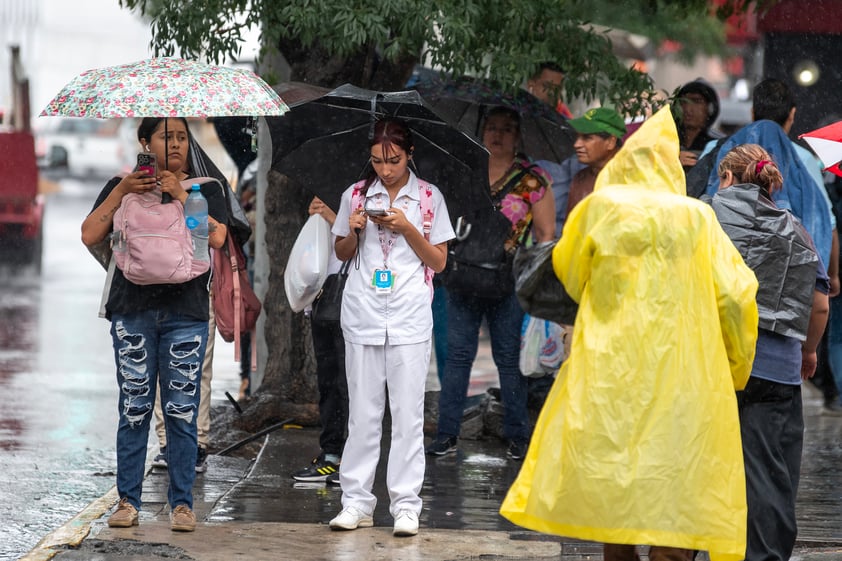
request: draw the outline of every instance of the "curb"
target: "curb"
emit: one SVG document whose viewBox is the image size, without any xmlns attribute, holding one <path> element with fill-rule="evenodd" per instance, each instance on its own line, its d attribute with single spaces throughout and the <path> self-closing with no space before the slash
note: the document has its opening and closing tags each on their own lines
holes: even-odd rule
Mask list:
<svg viewBox="0 0 842 561">
<path fill-rule="evenodd" d="M 113 507 L 119 499 L 116 484 L 106 494 L 90 503 L 81 512 L 57 529 L 47 535 L 28 553 L 18 561 L 47 561 L 51 559 L 65 546 L 76 547 L 90 534 L 91 523 L 96 520 Z"/>
</svg>

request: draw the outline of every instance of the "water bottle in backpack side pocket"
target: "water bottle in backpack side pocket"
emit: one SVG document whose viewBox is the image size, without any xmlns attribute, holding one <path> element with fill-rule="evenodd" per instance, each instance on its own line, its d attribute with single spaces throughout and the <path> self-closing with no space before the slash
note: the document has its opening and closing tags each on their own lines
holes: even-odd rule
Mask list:
<svg viewBox="0 0 842 561">
<path fill-rule="evenodd" d="M 117 252 L 126 252 L 126 244 L 125 237 L 124 233 L 120 230 L 114 230 L 110 235 L 111 247 L 112 251 Z"/>
<path fill-rule="evenodd" d="M 202 195 L 199 184 L 193 184 L 184 205 L 184 209 L 186 224 L 191 233 L 194 249 L 194 259 L 200 261 L 209 261 L 208 240 L 209 231 L 208 226 L 208 204 L 206 198 Z"/>
</svg>

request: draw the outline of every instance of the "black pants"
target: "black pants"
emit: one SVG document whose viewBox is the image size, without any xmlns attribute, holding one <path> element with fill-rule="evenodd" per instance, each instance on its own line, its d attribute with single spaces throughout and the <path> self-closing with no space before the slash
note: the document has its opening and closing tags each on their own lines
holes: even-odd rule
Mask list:
<svg viewBox="0 0 842 561">
<path fill-rule="evenodd" d="M 826 405 L 832 403 L 838 399 L 840 393 L 836 385 L 830 365 L 828 353 L 828 338 L 830 329 L 826 329 L 824 333 L 817 351 L 818 361 L 816 371 L 814 376 L 808 380 L 821 391 Z"/>
<path fill-rule="evenodd" d="M 323 453 L 341 456 L 344 447 L 348 418 L 348 394 L 345 367 L 345 344 L 339 321 L 311 321 L 311 326 L 317 371 L 317 378 L 319 394 L 319 411 L 321 428 L 320 446 Z"/>
<path fill-rule="evenodd" d="M 688 549 L 658 546 L 652 545 L 649 549 L 648 555 L 649 561 L 692 561 L 695 556 L 695 551 Z M 636 549 L 635 545 L 614 544 L 605 543 L 603 546 L 603 555 L 604 561 L 640 561 L 640 556 L 636 553 Z"/>
<path fill-rule="evenodd" d="M 746 476 L 748 517 L 746 561 L 788 561 L 794 548 L 797 531 L 795 512 L 796 495 L 799 481 L 804 427 L 800 386 L 782 384 L 751 377 L 744 391 L 737 392 Z"/>
</svg>

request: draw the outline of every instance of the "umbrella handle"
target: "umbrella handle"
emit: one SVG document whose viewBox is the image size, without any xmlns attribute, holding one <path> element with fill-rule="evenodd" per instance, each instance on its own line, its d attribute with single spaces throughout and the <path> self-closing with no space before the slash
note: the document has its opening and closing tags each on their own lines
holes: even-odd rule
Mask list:
<svg viewBox="0 0 842 561">
<path fill-rule="evenodd" d="M 463 221 L 463 217 L 461 215 L 457 220 L 455 231 L 456 241 L 464 241 L 469 235 L 472 229 L 472 225 L 466 221 Z"/>
<path fill-rule="evenodd" d="M 169 193 L 165 192 L 162 195 L 161 200 L 162 204 L 167 204 L 172 201 L 172 197 Z M 168 144 L 165 144 L 165 169 L 169 169 L 168 164 L 169 148 Z M 164 117 L 164 121 L 165 129 L 164 127 L 165 134 L 164 138 L 169 139 L 168 128 L 168 119 Z M 169 142 L 168 139 L 164 142 Z"/>
</svg>

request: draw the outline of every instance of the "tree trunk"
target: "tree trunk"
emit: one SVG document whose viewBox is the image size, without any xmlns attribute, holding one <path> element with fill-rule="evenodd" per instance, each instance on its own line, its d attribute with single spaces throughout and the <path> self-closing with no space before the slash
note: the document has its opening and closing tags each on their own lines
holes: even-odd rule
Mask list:
<svg viewBox="0 0 842 561">
<path fill-rule="evenodd" d="M 294 313 L 289 306 L 284 290 L 284 272 L 289 255 L 296 238 L 307 217 L 307 209 L 311 196 L 282 174 L 270 170 L 267 177 L 267 187 L 264 197 L 263 217 L 266 228 L 265 242 L 269 258 L 268 289 L 263 298 L 264 332 L 268 352 L 261 385 L 245 405 L 243 413 L 237 420 L 237 427 L 253 432 L 284 419 L 292 419 L 297 424 L 308 426 L 318 424 L 318 397 L 309 321 L 302 313 Z"/>
<path fill-rule="evenodd" d="M 268 289 L 263 302 L 265 319 L 264 335 L 268 352 L 262 383 L 253 396 L 245 403 L 243 413 L 237 420 L 237 427 L 253 432 L 280 420 L 293 419 L 296 424 L 310 426 L 318 424 L 318 396 L 309 320 L 301 313 L 292 313 L 284 292 L 284 270 L 294 242 L 307 217 L 307 209 L 313 194 L 286 176 L 272 169 L 267 175 L 267 188 L 264 199 L 265 242 L 269 257 Z M 408 79 L 417 60 L 417 56 L 407 56 L 394 63 L 378 60 L 375 48 L 363 49 L 346 58 L 328 55 L 318 47 L 303 47 L 297 42 L 289 41 L 280 45 L 280 49 L 291 68 L 290 80 L 332 88 L 348 83 L 365 88 L 386 91 L 400 90 Z M 271 158 L 271 150 L 261 146 L 262 157 Z M 325 162 L 325 169 L 330 170 L 330 162 Z"/>
</svg>

